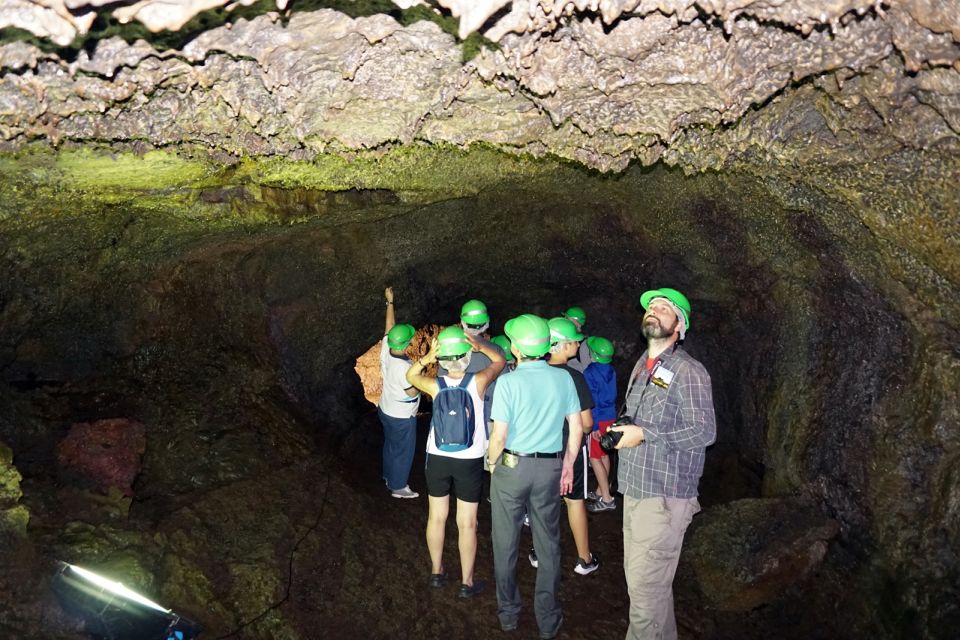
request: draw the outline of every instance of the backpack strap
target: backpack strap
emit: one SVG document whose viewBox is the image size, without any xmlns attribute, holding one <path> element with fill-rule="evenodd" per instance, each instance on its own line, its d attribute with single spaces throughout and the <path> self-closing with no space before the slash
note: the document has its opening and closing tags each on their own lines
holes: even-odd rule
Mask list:
<svg viewBox="0 0 960 640">
<path fill-rule="evenodd" d="M 474 375 L 473 373 L 466 373 L 458 386 L 465 388 L 469 385 Z"/>
<path fill-rule="evenodd" d="M 437 379 L 438 386 L 440 390 L 447 388 L 447 385 L 444 379 L 444 376 L 437 376 L 436 381 Z"/>
</svg>

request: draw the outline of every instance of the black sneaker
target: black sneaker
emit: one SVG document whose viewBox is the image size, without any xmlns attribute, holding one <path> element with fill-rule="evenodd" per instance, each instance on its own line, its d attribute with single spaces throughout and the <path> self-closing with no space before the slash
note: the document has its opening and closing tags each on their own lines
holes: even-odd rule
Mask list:
<svg viewBox="0 0 960 640">
<path fill-rule="evenodd" d="M 484 584 L 482 581 L 475 580 L 473 585 L 461 584 L 458 595 L 461 598 L 466 599 L 470 599 L 478 595 L 483 590 Z"/>
<path fill-rule="evenodd" d="M 538 568 L 538 558 L 535 549 L 531 548 L 531 549 L 528 555 L 528 559 L 532 567 Z"/>
<path fill-rule="evenodd" d="M 589 502 L 586 507 L 589 512 L 593 513 L 616 510 L 617 507 L 615 498 L 608 503 L 601 498 L 594 502 Z"/>
<path fill-rule="evenodd" d="M 445 585 L 447 576 L 446 573 L 441 573 L 437 574 L 431 574 L 428 583 L 431 588 L 439 588 Z"/>
<path fill-rule="evenodd" d="M 588 575 L 599 569 L 600 563 L 599 559 L 596 553 L 591 553 L 591 557 L 589 562 L 585 562 L 583 559 L 579 558 L 578 559 L 574 569 L 575 572 L 580 575 Z"/>
</svg>

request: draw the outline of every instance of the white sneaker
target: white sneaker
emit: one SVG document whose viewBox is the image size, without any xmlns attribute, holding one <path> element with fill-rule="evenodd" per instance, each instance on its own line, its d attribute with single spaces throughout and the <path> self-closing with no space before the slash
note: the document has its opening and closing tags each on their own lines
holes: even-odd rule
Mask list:
<svg viewBox="0 0 960 640">
<path fill-rule="evenodd" d="M 525 513 L 524 516 L 523 523 L 522 521 L 523 526 L 525 526 L 529 528 L 531 526 L 530 522 L 530 518 L 528 513 Z"/>
<path fill-rule="evenodd" d="M 589 562 L 585 562 L 579 558 L 578 559 L 574 569 L 575 572 L 580 575 L 588 575 L 599 569 L 600 563 L 596 553 L 592 553 Z"/>
<path fill-rule="evenodd" d="M 411 490 L 408 485 L 403 488 L 391 492 L 392 497 L 406 499 L 410 499 L 419 497 L 418 493 Z"/>
</svg>

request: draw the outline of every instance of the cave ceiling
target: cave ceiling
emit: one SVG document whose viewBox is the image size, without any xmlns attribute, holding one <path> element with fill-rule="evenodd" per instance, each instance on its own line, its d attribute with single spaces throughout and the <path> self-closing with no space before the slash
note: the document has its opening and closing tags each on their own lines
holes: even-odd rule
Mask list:
<svg viewBox="0 0 960 640">
<path fill-rule="evenodd" d="M 76 46 L 99 19 L 140 24 L 151 32 L 178 30 L 202 12 L 231 10 L 251 2 L 144 0 L 140 2 L 21 0 L 0 7 L 0 24 L 32 38 L 6 37 L 0 47 L 0 136 L 10 144 L 33 139 L 92 141 L 142 140 L 158 146 L 198 143 L 233 154 L 279 154 L 306 159 L 328 148 L 365 149 L 415 141 L 461 145 L 481 142 L 537 155 L 549 153 L 603 170 L 621 170 L 634 160 L 648 165 L 660 160 L 691 167 L 714 167 L 753 154 L 781 164 L 793 161 L 814 143 L 816 156 L 868 153 L 879 158 L 900 149 L 946 149 L 955 155 L 960 131 L 960 3 L 919 0 L 880 2 L 860 0 L 584 0 L 394 1 L 355 17 L 330 9 L 297 11 L 298 3 L 259 3 L 260 10 L 197 34 L 175 49 L 120 34 Z M 397 20 L 407 9 L 437 20 Z M 467 53 L 464 38 L 479 38 L 481 45 Z"/>
<path fill-rule="evenodd" d="M 574 0 L 495 0 L 254 2 L 20 0 L 0 6 L 0 106 L 0 151 L 14 152 L 28 145 L 106 147 L 143 153 L 152 149 L 205 156 L 229 165 L 247 157 L 312 162 L 325 155 L 378 154 L 417 144 L 466 149 L 478 144 L 530 158 L 553 157 L 605 172 L 621 172 L 631 165 L 664 163 L 691 172 L 748 173 L 762 179 L 787 208 L 806 208 L 810 194 L 828 194 L 842 203 L 850 218 L 879 240 L 863 264 L 881 256 L 877 280 L 931 305 L 954 327 L 960 314 L 955 294 L 960 273 L 960 3 L 934 0 L 867 1 L 859 0 Z"/>
</svg>

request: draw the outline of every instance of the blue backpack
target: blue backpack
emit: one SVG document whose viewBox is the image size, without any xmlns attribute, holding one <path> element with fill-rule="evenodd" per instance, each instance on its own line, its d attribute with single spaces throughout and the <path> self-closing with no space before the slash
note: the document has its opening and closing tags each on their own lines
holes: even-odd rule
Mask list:
<svg viewBox="0 0 960 640">
<path fill-rule="evenodd" d="M 451 452 L 462 451 L 472 446 L 475 426 L 474 405 L 471 395 L 467 388 L 473 377 L 473 373 L 468 373 L 462 379 L 459 386 L 447 386 L 442 376 L 436 379 L 440 389 L 434 400 L 431 421 L 436 447 L 442 451 Z"/>
</svg>

